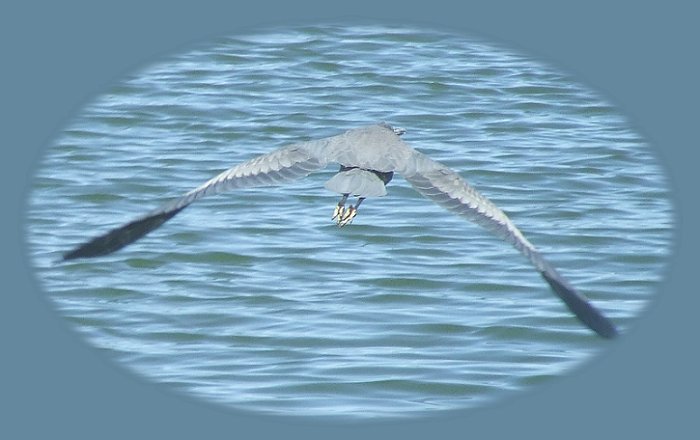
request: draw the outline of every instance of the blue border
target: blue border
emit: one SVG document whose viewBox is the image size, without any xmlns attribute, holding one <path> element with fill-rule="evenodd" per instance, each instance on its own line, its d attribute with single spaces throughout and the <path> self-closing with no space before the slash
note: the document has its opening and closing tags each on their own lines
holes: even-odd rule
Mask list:
<svg viewBox="0 0 700 440">
<path fill-rule="evenodd" d="M 563 438 L 674 438 L 685 431 L 695 432 L 698 359 L 694 314 L 700 298 L 690 276 L 698 261 L 690 254 L 697 243 L 697 142 L 698 15 L 691 2 L 615 2 L 493 1 L 480 4 L 437 0 L 408 4 L 358 0 L 339 4 L 317 1 L 275 2 L 259 0 L 252 4 L 200 2 L 122 1 L 101 5 L 85 2 L 3 2 L 0 13 L 2 124 L 1 135 L 3 199 L 2 232 L 3 290 L 1 296 L 2 373 L 0 438 L 329 438 L 362 437 L 377 438 Z M 173 393 L 125 372 L 74 334 L 52 308 L 32 276 L 24 244 L 23 219 L 28 188 L 43 151 L 59 131 L 88 100 L 136 68 L 195 43 L 260 27 L 344 20 L 410 24 L 479 36 L 558 67 L 611 100 L 653 146 L 670 175 L 678 220 L 677 243 L 661 293 L 633 331 L 585 369 L 528 393 L 480 410 L 413 421 L 343 424 L 272 418 L 228 411 Z"/>
</svg>

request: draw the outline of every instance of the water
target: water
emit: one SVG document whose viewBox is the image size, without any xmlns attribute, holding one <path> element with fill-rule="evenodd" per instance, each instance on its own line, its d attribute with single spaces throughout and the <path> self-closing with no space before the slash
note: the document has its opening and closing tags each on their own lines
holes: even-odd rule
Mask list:
<svg viewBox="0 0 700 440">
<path fill-rule="evenodd" d="M 338 197 L 322 188 L 335 167 L 284 187 L 243 190 L 202 200 L 144 239 L 110 256 L 58 264 L 61 254 L 86 239 L 121 224 L 194 187 L 228 167 L 288 143 L 333 135 L 354 127 L 385 121 L 409 129 L 402 138 L 415 148 L 452 167 L 509 214 L 515 223 L 563 274 L 626 332 L 656 293 L 671 246 L 672 212 L 665 178 L 650 147 L 606 100 L 557 69 L 479 40 L 421 29 L 326 25 L 271 31 L 210 41 L 142 68 L 86 104 L 48 149 L 28 204 L 27 239 L 37 277 L 56 309 L 92 345 L 137 374 L 188 395 L 233 408 L 273 414 L 351 418 L 412 416 L 484 405 L 571 372 L 609 346 L 574 319 L 522 255 L 482 229 L 452 215 L 418 195 L 398 176 L 390 183 L 388 198 L 366 200 L 353 225 L 339 230 L 329 219 Z"/>
</svg>

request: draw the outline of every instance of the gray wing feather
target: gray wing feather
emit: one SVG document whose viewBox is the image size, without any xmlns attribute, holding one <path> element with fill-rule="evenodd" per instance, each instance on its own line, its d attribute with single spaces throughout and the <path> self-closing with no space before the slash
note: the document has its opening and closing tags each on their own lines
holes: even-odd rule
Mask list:
<svg viewBox="0 0 700 440">
<path fill-rule="evenodd" d="M 280 184 L 303 177 L 314 171 L 324 167 L 328 162 L 307 148 L 309 145 L 319 150 L 324 140 L 301 144 L 297 144 L 279 149 L 235 166 L 221 173 L 193 190 L 153 211 L 122 226 L 96 237 L 64 254 L 64 260 L 105 255 L 113 252 L 137 240 L 160 226 L 195 201 L 205 196 L 228 190 Z"/>
<path fill-rule="evenodd" d="M 472 187 L 456 173 L 445 166 L 432 160 L 421 153 L 416 152 L 411 168 L 406 170 L 404 177 L 418 192 L 445 208 L 482 226 L 509 242 L 530 260 L 557 295 L 580 320 L 603 337 L 611 338 L 617 335 L 616 327 L 570 285 L 523 235 L 502 210 Z"/>
<path fill-rule="evenodd" d="M 469 220 L 482 226 L 513 245 L 520 251 L 527 256 L 538 269 L 542 269 L 537 258 L 533 258 L 536 252 L 534 247 L 523 235 L 502 210 L 468 184 L 456 173 L 446 168 L 439 168 L 426 172 L 404 177 L 420 193 L 446 209 Z"/>
<path fill-rule="evenodd" d="M 295 144 L 252 159 L 235 166 L 223 172 L 164 207 L 160 210 L 176 209 L 188 205 L 205 196 L 235 189 L 278 185 L 304 177 L 310 173 L 326 166 L 328 162 L 313 154 L 301 144 Z"/>
</svg>

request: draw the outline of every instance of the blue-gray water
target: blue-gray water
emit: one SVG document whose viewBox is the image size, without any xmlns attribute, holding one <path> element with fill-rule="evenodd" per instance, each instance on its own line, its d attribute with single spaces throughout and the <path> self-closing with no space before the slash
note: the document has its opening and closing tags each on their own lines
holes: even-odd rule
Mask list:
<svg viewBox="0 0 700 440">
<path fill-rule="evenodd" d="M 329 220 L 338 197 L 322 188 L 335 167 L 284 187 L 245 190 L 205 198 L 144 239 L 110 256 L 59 264 L 60 254 L 86 239 L 121 224 L 198 185 L 229 166 L 289 143 L 337 134 L 344 130 L 381 121 L 407 128 L 405 142 L 453 168 L 499 206 L 565 276 L 621 327 L 624 337 L 657 291 L 671 247 L 672 215 L 665 178 L 651 147 L 603 97 L 555 68 L 480 40 L 414 28 L 326 26 L 285 29 L 206 42 L 136 70 L 80 109 L 48 148 L 28 203 L 27 240 L 37 276 L 55 308 L 88 342 L 137 374 L 181 392 L 230 407 L 276 414 L 353 417 L 402 416 L 479 406 L 576 370 L 612 344 L 595 336 L 570 314 L 521 254 L 480 228 L 452 215 L 418 195 L 397 175 L 384 198 L 366 200 L 353 224 L 340 230 Z"/>
</svg>

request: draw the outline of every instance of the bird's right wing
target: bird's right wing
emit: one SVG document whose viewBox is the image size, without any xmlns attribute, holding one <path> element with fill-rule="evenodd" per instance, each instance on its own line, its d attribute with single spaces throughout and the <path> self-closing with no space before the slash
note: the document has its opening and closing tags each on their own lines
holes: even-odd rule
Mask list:
<svg viewBox="0 0 700 440">
<path fill-rule="evenodd" d="M 581 321 L 601 336 L 612 339 L 617 333 L 615 326 L 569 284 L 523 235 L 502 210 L 462 179 L 456 172 L 416 151 L 414 165 L 401 172 L 405 179 L 420 193 L 441 206 L 486 228 L 513 245 L 530 260 L 557 295 Z"/>
<path fill-rule="evenodd" d="M 67 260 L 77 258 L 92 257 L 109 254 L 137 240 L 160 226 L 192 203 L 204 196 L 234 189 L 276 185 L 300 178 L 327 165 L 326 159 L 315 154 L 330 138 L 284 147 L 235 166 L 221 173 L 193 190 L 153 211 L 122 226 L 96 237 L 64 254 L 62 259 Z"/>
</svg>

